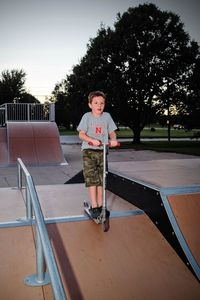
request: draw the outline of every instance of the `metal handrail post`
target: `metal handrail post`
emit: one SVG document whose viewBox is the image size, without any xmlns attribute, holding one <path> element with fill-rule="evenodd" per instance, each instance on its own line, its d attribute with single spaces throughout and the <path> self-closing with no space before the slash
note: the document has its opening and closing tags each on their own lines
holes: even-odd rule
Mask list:
<svg viewBox="0 0 200 300">
<path fill-rule="evenodd" d="M 29 189 L 27 184 L 27 180 L 24 182 L 26 182 L 25 191 L 26 195 L 25 193 L 26 210 L 26 216 L 27 220 L 31 220 L 33 215 L 32 214 L 32 205 L 30 195 Z M 18 173 L 17 171 L 17 185 L 18 189 L 22 189 L 22 168 L 19 162 L 19 158 L 18 160 L 17 169 Z"/>
<path fill-rule="evenodd" d="M 27 202 L 30 197 L 30 201 L 34 212 L 36 223 L 36 265 L 37 273 L 29 276 L 24 279 L 25 284 L 32 286 L 39 286 L 51 283 L 54 296 L 54 300 L 67 300 L 65 293 L 62 281 L 59 273 L 54 254 L 49 238 L 45 223 L 44 217 L 42 211 L 39 201 L 37 193 L 31 176 L 24 164 L 20 158 L 18 158 L 17 161 L 20 166 L 20 169 L 18 169 L 19 177 L 20 178 L 20 172 L 23 171 L 26 179 L 26 189 L 28 192 Z M 45 262 L 48 270 L 48 274 L 44 272 L 44 264 Z M 19 187 L 22 186 L 20 179 L 17 180 L 20 182 L 18 183 Z"/>
<path fill-rule="evenodd" d="M 39 283 L 43 283 L 45 279 L 44 270 L 44 255 L 42 247 L 42 245 L 38 229 L 37 221 L 36 223 L 36 278 Z"/>
<path fill-rule="evenodd" d="M 17 175 L 17 183 L 18 189 L 21 189 L 22 187 L 22 173 L 20 164 L 18 162 L 17 167 L 18 172 Z"/>
<path fill-rule="evenodd" d="M 29 187 L 27 186 L 27 182 L 26 185 L 26 218 L 29 220 L 31 220 L 33 216 L 32 211 L 32 206 L 30 194 Z"/>
<path fill-rule="evenodd" d="M 27 180 L 27 181 L 31 188 L 30 189 L 31 198 L 33 201 L 32 204 L 34 209 L 35 215 L 37 222 L 37 226 L 40 238 L 42 243 L 45 260 L 48 267 L 49 275 L 50 279 L 53 289 L 55 300 L 65 300 L 66 298 L 64 291 L 64 290 L 57 266 L 53 251 L 50 243 L 48 235 L 43 216 L 41 208 L 34 185 L 33 186 L 32 177 L 28 175 Z M 35 198 L 36 201 L 34 201 Z"/>
</svg>

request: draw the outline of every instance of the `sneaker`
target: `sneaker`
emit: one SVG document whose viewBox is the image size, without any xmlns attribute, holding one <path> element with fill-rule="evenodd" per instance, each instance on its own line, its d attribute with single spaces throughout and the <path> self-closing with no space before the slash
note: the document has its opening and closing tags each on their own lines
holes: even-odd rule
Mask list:
<svg viewBox="0 0 200 300">
<path fill-rule="evenodd" d="M 100 215 L 98 207 L 94 208 L 90 208 L 89 210 L 92 217 L 92 218 L 97 219 L 99 216 Z"/>
<path fill-rule="evenodd" d="M 109 218 L 110 216 L 110 211 L 108 210 L 106 210 L 106 217 Z"/>
<path fill-rule="evenodd" d="M 110 214 L 110 211 L 106 209 L 106 218 L 109 218 Z M 99 209 L 99 212 L 101 215 L 102 211 L 102 206 L 97 208 Z"/>
<path fill-rule="evenodd" d="M 99 214 L 103 213 L 102 212 L 102 206 L 98 207 Z"/>
</svg>

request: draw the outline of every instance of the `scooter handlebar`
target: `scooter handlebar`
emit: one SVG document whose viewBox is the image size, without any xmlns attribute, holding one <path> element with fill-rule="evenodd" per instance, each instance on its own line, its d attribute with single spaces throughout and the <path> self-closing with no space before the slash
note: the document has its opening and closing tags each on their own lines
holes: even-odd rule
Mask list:
<svg viewBox="0 0 200 300">
<path fill-rule="evenodd" d="M 118 141 L 116 146 L 111 146 L 111 145 L 110 141 L 108 144 L 105 145 L 109 145 L 108 146 L 113 148 L 116 147 L 120 147 L 120 143 Z M 95 145 L 91 142 L 89 142 L 87 143 L 91 146 L 93 146 Z M 103 145 L 102 141 L 101 143 L 100 141 L 99 147 Z"/>
</svg>

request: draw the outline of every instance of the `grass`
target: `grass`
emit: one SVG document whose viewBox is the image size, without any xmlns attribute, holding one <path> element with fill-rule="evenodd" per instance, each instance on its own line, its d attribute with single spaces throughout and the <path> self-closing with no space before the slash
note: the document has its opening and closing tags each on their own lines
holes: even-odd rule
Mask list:
<svg viewBox="0 0 200 300">
<path fill-rule="evenodd" d="M 172 142 L 164 141 L 142 141 L 141 144 L 137 145 L 130 142 L 121 142 L 121 149 L 125 149 L 144 150 L 151 150 L 161 152 L 170 152 L 183 154 L 200 156 L 200 141 L 193 140 L 183 141 L 170 141 Z M 141 133 L 141 138 L 167 138 L 167 128 L 160 128 L 153 132 L 149 129 L 144 129 Z M 196 130 L 190 131 L 181 130 L 177 130 L 171 129 L 171 138 L 191 138 L 195 134 Z M 117 133 L 118 138 L 133 138 L 133 134 L 131 130 L 125 129 L 120 129 Z M 61 135 L 78 135 L 77 131 L 72 130 L 68 131 L 63 128 L 59 129 Z"/>
<path fill-rule="evenodd" d="M 167 138 L 168 133 L 166 128 L 160 128 L 156 129 L 153 133 L 150 129 L 146 128 L 141 132 L 141 137 L 144 138 Z M 195 130 L 192 131 L 178 130 L 171 129 L 171 137 L 178 138 L 188 138 L 192 137 L 195 132 Z M 118 138 L 131 138 L 133 137 L 133 133 L 131 130 L 125 129 L 120 129 L 117 133 Z M 76 130 L 67 130 L 64 128 L 59 128 L 59 131 L 61 135 L 76 135 L 78 134 Z"/>
<path fill-rule="evenodd" d="M 141 137 L 144 138 L 167 138 L 168 136 L 168 132 L 166 128 L 159 128 L 152 132 L 150 129 L 144 129 L 141 133 Z M 192 137 L 195 131 L 176 130 L 172 129 L 171 128 L 170 135 L 171 137 L 176 138 L 188 138 Z M 128 137 L 132 138 L 133 136 L 133 134 L 131 130 L 122 129 L 118 131 L 117 132 L 117 136 L 120 138 L 128 138 Z"/>
</svg>

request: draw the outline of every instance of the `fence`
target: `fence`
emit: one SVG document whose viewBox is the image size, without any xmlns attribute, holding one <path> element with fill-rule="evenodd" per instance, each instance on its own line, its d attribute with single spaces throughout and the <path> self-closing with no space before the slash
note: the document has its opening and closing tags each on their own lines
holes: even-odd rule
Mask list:
<svg viewBox="0 0 200 300">
<path fill-rule="evenodd" d="M 28 122 L 35 121 L 55 121 L 55 104 L 53 103 L 44 104 L 32 103 L 6 103 L 0 106 L 0 126 L 6 126 L 7 121 L 24 121 Z"/>
</svg>

